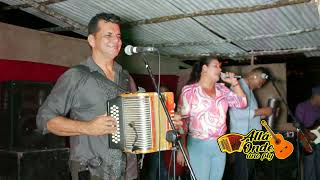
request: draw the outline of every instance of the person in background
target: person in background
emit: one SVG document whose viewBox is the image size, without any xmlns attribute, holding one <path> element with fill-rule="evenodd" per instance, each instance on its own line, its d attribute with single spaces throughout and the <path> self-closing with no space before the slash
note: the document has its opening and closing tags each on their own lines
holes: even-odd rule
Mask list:
<svg viewBox="0 0 320 180">
<path fill-rule="evenodd" d="M 266 84 L 269 76 L 270 76 L 269 70 L 263 67 L 259 67 L 252 70 L 243 78 L 239 80 L 239 84 L 242 88 L 246 96 L 248 104 L 246 108 L 241 109 L 235 108 L 230 108 L 229 112 L 230 118 L 230 133 L 237 133 L 245 135 L 253 129 L 259 130 L 263 129 L 260 123 L 261 118 L 272 114 L 272 108 L 268 107 L 259 108 L 258 104 L 253 92 L 254 90 L 262 88 L 264 84 Z M 233 167 L 233 179 L 246 180 L 254 178 L 254 172 L 255 160 L 247 160 L 243 153 L 235 153 L 231 155 L 234 156 Z"/>
<path fill-rule="evenodd" d="M 219 81 L 221 73 L 221 65 L 217 57 L 203 57 L 194 65 L 188 85 L 184 86 L 179 99 L 178 108 L 178 112 L 180 112 L 182 117 L 188 117 L 189 121 L 188 127 L 187 148 L 191 164 L 194 171 L 195 175 L 198 180 L 221 180 L 224 172 L 226 158 L 226 154 L 221 152 L 216 139 L 225 134 L 227 127 L 226 123 L 227 111 L 229 107 L 245 108 L 247 104 L 246 97 L 238 81 L 234 76 L 234 73 L 227 72 L 224 76 L 221 77 L 224 82 L 231 84 L 233 92 L 222 83 L 216 83 Z M 185 164 L 181 151 L 178 151 L 177 160 L 179 164 Z"/>
<path fill-rule="evenodd" d="M 312 96 L 307 100 L 298 104 L 296 108 L 295 115 L 295 116 L 304 128 L 308 129 L 312 127 L 316 127 L 319 126 L 320 120 L 320 85 L 319 85 L 312 88 Z M 310 154 L 304 154 L 303 157 L 303 169 L 304 179 L 307 180 L 319 180 L 320 178 L 320 144 L 314 144 L 313 147 L 313 152 Z M 311 141 L 317 138 L 314 134 L 307 130 L 305 134 L 309 137 Z"/>
<path fill-rule="evenodd" d="M 116 121 L 113 117 L 106 114 L 107 109 L 106 102 L 120 94 L 125 92 L 136 91 L 135 83 L 127 71 L 122 68 L 115 60 L 119 53 L 122 45 L 120 27 L 120 18 L 113 14 L 101 13 L 94 16 L 90 21 L 88 25 L 88 42 L 91 48 L 92 53 L 90 57 L 79 65 L 71 68 L 61 75 L 55 85 L 48 97 L 39 109 L 37 116 L 37 126 L 45 133 L 53 133 L 60 136 L 70 136 L 70 163 L 72 180 L 89 179 L 96 180 L 135 179 L 139 177 L 135 169 L 130 169 L 135 172 L 128 172 L 132 164 L 136 164 L 136 159 L 130 159 L 128 162 L 130 166 L 126 166 L 126 154 L 118 149 L 110 149 L 108 144 L 108 135 L 117 132 Z M 178 124 L 182 124 L 177 118 Z"/>
</svg>

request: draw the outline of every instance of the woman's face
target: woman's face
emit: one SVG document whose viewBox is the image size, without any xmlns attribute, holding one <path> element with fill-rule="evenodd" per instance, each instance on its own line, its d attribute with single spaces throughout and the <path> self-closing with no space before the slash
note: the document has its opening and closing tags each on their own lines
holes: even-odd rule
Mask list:
<svg viewBox="0 0 320 180">
<path fill-rule="evenodd" d="M 214 80 L 216 83 L 220 78 L 221 68 L 221 64 L 217 59 L 213 59 L 208 65 L 204 65 L 203 67 L 203 71 L 205 72 L 204 74 L 209 77 L 209 78 Z"/>
</svg>

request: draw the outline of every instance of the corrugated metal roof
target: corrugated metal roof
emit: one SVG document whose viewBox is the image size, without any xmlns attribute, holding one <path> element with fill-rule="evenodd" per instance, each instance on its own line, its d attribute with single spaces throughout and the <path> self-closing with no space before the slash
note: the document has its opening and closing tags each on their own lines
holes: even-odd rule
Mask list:
<svg viewBox="0 0 320 180">
<path fill-rule="evenodd" d="M 309 4 L 305 4 L 289 6 L 284 7 L 265 10 L 260 11 L 252 13 L 231 14 L 225 15 L 208 16 L 200 17 L 196 17 L 196 19 L 210 29 L 229 39 L 235 39 L 241 37 L 247 37 L 260 35 L 265 34 L 275 34 L 283 32 L 290 31 L 318 26 L 320 25 L 319 14 L 317 8 L 314 4 L 310 3 Z"/>
<path fill-rule="evenodd" d="M 310 52 L 304 53 L 306 57 L 320 57 L 320 51 L 313 51 L 315 52 Z"/>
<path fill-rule="evenodd" d="M 227 43 L 222 43 L 218 46 L 211 45 L 207 46 L 200 46 L 184 47 L 180 47 L 172 48 L 168 47 L 164 48 L 160 48 L 161 52 L 164 52 L 168 54 L 184 55 L 189 54 L 187 55 L 192 55 L 209 54 L 228 54 L 233 55 L 229 52 L 238 53 L 244 53 L 246 52 L 242 50 L 231 44 Z"/>
<path fill-rule="evenodd" d="M 54 10 L 71 18 L 83 24 L 87 24 L 92 16 L 100 12 L 107 12 L 116 14 L 121 17 L 125 21 L 132 21 L 170 15 L 181 13 L 179 10 L 166 1 L 158 0 L 151 1 L 147 0 L 140 0 L 134 1 L 130 0 L 112 1 L 92 0 L 89 4 L 87 0 L 69 0 L 63 3 L 55 4 L 49 6 Z"/>
<path fill-rule="evenodd" d="M 133 39 L 140 43 L 152 44 L 155 43 L 182 42 L 186 42 L 205 41 L 209 39 L 217 42 L 221 42 L 224 40 L 219 37 L 211 33 L 210 31 L 203 27 L 198 25 L 199 24 L 190 18 L 180 19 L 179 20 L 166 22 L 155 24 L 144 25 L 128 29 L 128 31 L 131 31 L 134 36 L 132 36 Z"/>
<path fill-rule="evenodd" d="M 83 25 L 87 25 L 91 17 L 92 17 L 96 14 L 99 13 L 99 9 L 97 9 L 97 7 L 92 6 L 91 3 L 86 2 L 79 0 L 70 0 L 55 4 L 53 4 L 49 5 L 48 7 L 58 13 L 68 17 L 69 18 Z"/>
<path fill-rule="evenodd" d="M 311 47 L 315 47 L 320 45 L 320 33 L 318 32 L 308 32 L 310 33 L 297 34 L 299 35 L 284 37 L 270 38 L 255 40 L 243 41 L 237 42 L 237 44 L 249 51 L 254 50 L 263 50 L 284 49 L 291 49 L 296 48 Z"/>
<path fill-rule="evenodd" d="M 43 19 L 46 19 L 47 21 L 62 27 L 68 26 L 67 24 L 62 22 L 63 21 L 60 21 L 53 17 L 38 11 L 36 9 L 32 8 L 27 8 L 25 9 L 24 10 L 24 11 L 34 15 Z"/>
<path fill-rule="evenodd" d="M 26 4 L 21 0 L 2 0 L 0 1 L 10 5 L 17 5 Z M 48 0 L 46 0 L 33 0 L 36 2 L 44 2 Z"/>
</svg>

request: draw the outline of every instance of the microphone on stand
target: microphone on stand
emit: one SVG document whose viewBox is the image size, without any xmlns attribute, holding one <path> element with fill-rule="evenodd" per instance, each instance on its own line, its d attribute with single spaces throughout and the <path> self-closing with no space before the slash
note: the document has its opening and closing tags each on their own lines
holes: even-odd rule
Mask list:
<svg viewBox="0 0 320 180">
<path fill-rule="evenodd" d="M 125 54 L 129 55 L 130 56 L 134 54 L 135 53 L 151 52 L 154 52 L 158 50 L 157 48 L 153 47 L 135 47 L 131 45 L 127 45 L 124 50 Z"/>
<path fill-rule="evenodd" d="M 275 98 L 269 98 L 268 101 L 268 107 L 272 108 L 272 114 L 269 116 L 267 118 L 268 125 L 272 128 L 270 129 L 274 129 L 275 127 L 275 120 L 277 117 L 278 113 L 278 109 L 280 105 L 280 101 Z"/>
</svg>

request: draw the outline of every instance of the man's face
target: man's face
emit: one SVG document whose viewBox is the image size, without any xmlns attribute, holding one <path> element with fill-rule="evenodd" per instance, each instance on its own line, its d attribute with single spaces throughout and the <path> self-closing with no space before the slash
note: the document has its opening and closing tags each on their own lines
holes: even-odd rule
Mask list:
<svg viewBox="0 0 320 180">
<path fill-rule="evenodd" d="M 260 73 L 255 74 L 253 76 L 253 80 L 252 78 L 251 84 L 250 86 L 252 90 L 259 89 L 262 87 L 263 87 L 264 84 L 266 84 L 266 80 L 262 78 Z"/>
<path fill-rule="evenodd" d="M 121 34 L 119 25 L 111 22 L 107 22 L 101 19 L 98 23 L 98 32 L 95 34 L 89 36 L 93 36 L 93 41 L 89 44 L 91 45 L 94 52 L 101 54 L 105 57 L 108 58 L 114 59 L 119 53 L 121 49 L 122 43 L 121 38 Z"/>
</svg>

